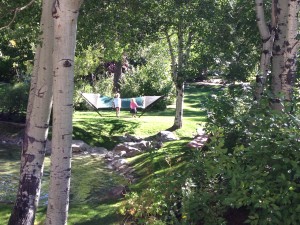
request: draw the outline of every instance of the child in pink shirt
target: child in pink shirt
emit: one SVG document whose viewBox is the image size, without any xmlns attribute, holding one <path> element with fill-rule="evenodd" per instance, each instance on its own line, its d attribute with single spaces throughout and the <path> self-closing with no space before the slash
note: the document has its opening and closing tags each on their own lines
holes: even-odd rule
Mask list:
<svg viewBox="0 0 300 225">
<path fill-rule="evenodd" d="M 130 105 L 130 111 L 132 115 L 132 117 L 136 117 L 138 104 L 136 102 L 135 98 L 131 98 Z"/>
</svg>

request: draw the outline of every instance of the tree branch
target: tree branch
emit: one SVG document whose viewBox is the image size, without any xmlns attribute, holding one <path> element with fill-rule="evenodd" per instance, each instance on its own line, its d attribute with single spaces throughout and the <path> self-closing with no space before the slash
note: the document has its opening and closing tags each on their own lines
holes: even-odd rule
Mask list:
<svg viewBox="0 0 300 225">
<path fill-rule="evenodd" d="M 176 69 L 176 63 L 174 51 L 171 41 L 171 34 L 170 36 L 166 27 L 164 30 L 164 32 L 166 36 L 169 48 L 170 55 L 171 59 L 172 77 L 174 81 L 175 81 L 177 77 L 175 76 L 177 76 Z"/>
<path fill-rule="evenodd" d="M 262 40 L 265 41 L 269 39 L 270 37 L 270 30 L 269 30 L 265 20 L 264 13 L 264 9 L 263 4 L 264 6 L 263 0 L 255 0 L 255 5 L 256 17 L 257 23 Z"/>
<path fill-rule="evenodd" d="M 188 35 L 188 38 L 186 44 L 186 56 L 185 60 L 188 61 L 190 54 L 193 37 L 193 33 L 194 34 L 191 30 Z"/>
<path fill-rule="evenodd" d="M 16 17 L 18 13 L 26 9 L 32 5 L 35 1 L 36 0 L 31 0 L 30 2 L 25 5 L 21 7 L 19 7 L 14 10 L 14 14 L 13 17 L 8 24 L 2 27 L 0 27 L 0 31 L 4 29 L 9 28 L 13 22 L 14 22 Z"/>
</svg>

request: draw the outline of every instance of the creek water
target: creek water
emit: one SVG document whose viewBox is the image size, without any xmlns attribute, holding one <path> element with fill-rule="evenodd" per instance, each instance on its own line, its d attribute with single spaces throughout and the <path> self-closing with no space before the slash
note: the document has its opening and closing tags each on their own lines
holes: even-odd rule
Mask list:
<svg viewBox="0 0 300 225">
<path fill-rule="evenodd" d="M 90 155 L 80 156 L 74 155 L 72 162 L 72 175 L 71 179 L 70 202 L 71 204 L 92 203 L 98 203 L 105 199 L 110 190 L 115 187 L 126 182 L 125 179 L 116 174 L 111 170 L 107 168 L 103 158 L 99 157 L 94 157 Z M 19 146 L 4 144 L 0 144 L 0 202 L 13 203 L 16 196 L 18 186 L 20 163 L 21 147 Z M 50 162 L 50 157 L 45 157 L 45 166 L 42 181 L 42 185 L 39 203 L 39 205 L 47 205 L 50 174 L 49 168 Z"/>
</svg>

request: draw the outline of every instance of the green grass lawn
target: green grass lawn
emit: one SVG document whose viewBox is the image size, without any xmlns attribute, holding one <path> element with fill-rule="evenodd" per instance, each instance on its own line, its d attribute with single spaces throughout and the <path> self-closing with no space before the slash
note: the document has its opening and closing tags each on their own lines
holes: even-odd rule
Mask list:
<svg viewBox="0 0 300 225">
<path fill-rule="evenodd" d="M 87 156 L 82 158 L 74 157 L 73 159 L 69 217 L 68 224 L 73 225 L 88 225 L 101 224 L 110 225 L 119 224 L 125 218 L 118 213 L 120 205 L 123 205 L 123 199 L 107 201 L 102 198 L 110 188 L 119 184 L 126 184 L 125 180 L 105 167 L 103 159 Z M 159 182 L 162 177 L 168 177 L 176 180 L 177 174 L 184 173 L 188 164 L 191 150 L 185 146 L 190 141 L 196 133 L 196 129 L 205 122 L 205 114 L 201 109 L 200 103 L 208 94 L 218 91 L 218 88 L 212 87 L 190 85 L 186 90 L 184 109 L 184 115 L 183 128 L 174 132 L 181 139 L 173 142 L 165 143 L 161 149 L 148 152 L 130 159 L 131 166 L 135 168 L 137 177 L 139 178 L 137 183 L 130 185 L 130 189 L 137 192 L 142 191 L 154 182 Z M 175 112 L 174 106 L 172 105 L 163 111 L 153 111 L 145 113 L 141 118 L 132 118 L 129 111 L 121 110 L 121 118 L 115 118 L 115 111 L 108 111 L 100 112 L 104 115 L 101 117 L 95 112 L 91 111 L 87 112 L 75 112 L 73 119 L 73 139 L 82 140 L 92 146 L 106 147 L 109 151 L 120 141 L 117 137 L 128 133 L 136 136 L 145 137 L 153 136 L 160 131 L 168 129 L 173 125 Z M 13 201 L 15 193 L 12 190 L 11 195 L 1 189 L 1 185 L 4 179 L 11 180 L 12 184 L 11 189 L 16 190 L 17 181 L 19 166 L 19 158 L 20 149 L 13 148 L 0 144 L 0 199 L 2 203 L 0 203 L 0 225 L 7 224 L 12 204 L 3 203 L 6 201 Z M 46 202 L 49 173 L 49 158 L 47 157 L 45 161 L 45 175 L 43 181 L 42 200 L 38 210 L 36 224 L 42 224 L 45 217 L 46 208 L 45 206 Z"/>
</svg>

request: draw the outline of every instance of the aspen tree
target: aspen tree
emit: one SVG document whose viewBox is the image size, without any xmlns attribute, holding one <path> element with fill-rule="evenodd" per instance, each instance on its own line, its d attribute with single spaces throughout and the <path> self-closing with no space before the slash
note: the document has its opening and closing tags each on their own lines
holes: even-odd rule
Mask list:
<svg viewBox="0 0 300 225">
<path fill-rule="evenodd" d="M 258 101 L 263 92 L 264 87 L 266 83 L 268 73 L 271 71 L 270 77 L 271 81 L 270 89 L 272 94 L 270 103 L 273 109 L 280 111 L 284 109 L 284 105 L 291 102 L 293 98 L 293 90 L 296 74 L 296 61 L 299 48 L 299 41 L 297 40 L 298 34 L 298 14 L 300 7 L 300 1 L 288 0 L 272 0 L 271 15 L 271 23 L 268 25 L 265 20 L 264 9 L 263 10 L 264 0 L 256 0 L 256 7 L 257 21 L 263 44 L 263 48 L 260 65 L 260 73 L 257 77 L 257 82 L 255 94 L 255 97 Z"/>
<path fill-rule="evenodd" d="M 8 224 L 12 225 L 21 224 L 33 224 L 40 194 L 42 176 L 45 153 L 45 146 L 48 134 L 49 123 L 52 104 L 52 62 L 53 40 L 53 21 L 51 15 L 51 9 L 53 1 L 43 1 L 42 8 L 41 25 L 41 33 L 40 42 L 37 47 L 34 64 L 34 68 L 31 80 L 31 86 L 27 111 L 26 126 L 22 149 L 19 186 L 16 201 Z"/>
<path fill-rule="evenodd" d="M 69 206 L 69 198 L 71 171 L 71 163 L 72 151 L 71 147 L 72 141 L 72 125 L 73 103 L 74 81 L 74 62 L 76 41 L 77 21 L 80 7 L 83 1 L 81 0 L 55 0 L 52 11 L 52 15 L 54 19 L 54 41 L 53 64 L 53 126 L 52 145 L 49 194 L 46 221 L 46 225 L 62 225 L 67 223 L 68 210 Z"/>
</svg>

